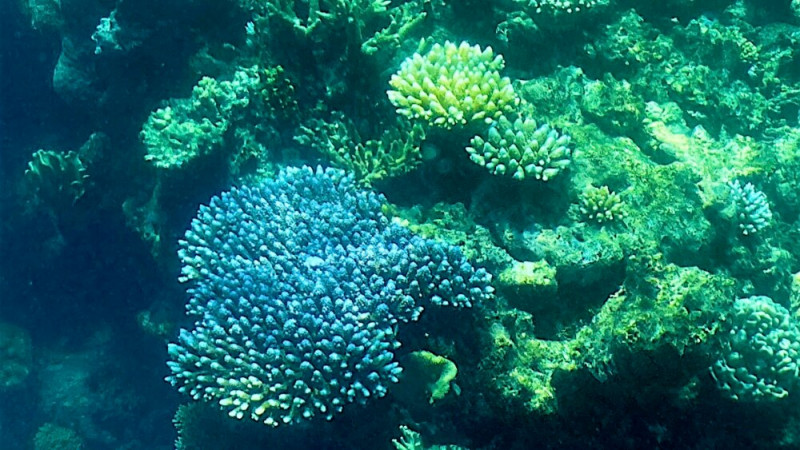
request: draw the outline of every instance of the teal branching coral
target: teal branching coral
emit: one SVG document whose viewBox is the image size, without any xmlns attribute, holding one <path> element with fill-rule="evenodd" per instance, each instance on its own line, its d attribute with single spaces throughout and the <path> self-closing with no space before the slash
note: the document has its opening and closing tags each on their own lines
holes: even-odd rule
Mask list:
<svg viewBox="0 0 800 450">
<path fill-rule="evenodd" d="M 515 107 L 518 101 L 509 78 L 499 75 L 505 64 L 501 55 L 495 55 L 490 46 L 484 49 L 477 45 L 471 46 L 465 41 L 459 45 L 446 41 L 443 45 L 437 43 L 424 55 L 416 53 L 403 62 L 399 71 L 391 77 L 390 84 L 394 88 L 386 93 L 400 115 L 426 123 L 430 126 L 448 129 L 480 122 L 490 123 Z"/>
<path fill-rule="evenodd" d="M 536 121 L 530 118 L 516 118 L 513 123 L 503 115 L 489 127 L 485 138 L 479 135 L 473 137 L 466 149 L 472 161 L 484 167 L 493 174 L 509 176 L 517 180 L 530 179 L 548 181 L 566 169 L 571 161 L 570 137 L 559 133 L 547 124 L 537 126 Z"/>
<path fill-rule="evenodd" d="M 408 230 L 388 221 L 382 212 L 383 197 L 356 188 L 353 178 L 339 169 L 289 168 L 258 186 L 230 190 L 202 207 L 181 244 L 182 281 L 192 281 L 187 311 L 197 319 L 193 330 L 181 330 L 177 343 L 168 344 L 171 384 L 197 400 L 216 401 L 232 418 L 251 418 L 271 426 L 296 423 L 319 415 L 330 419 L 348 404 L 384 396 L 402 370 L 392 351 L 401 344 L 395 338 L 396 323 L 417 320 L 423 310 L 437 305 L 463 307 L 492 298 L 491 275 L 484 269 L 473 269 L 458 247 L 416 237 Z"/>
<path fill-rule="evenodd" d="M 611 191 L 608 186 L 604 185 L 600 187 L 590 186 L 583 191 L 580 201 L 580 205 L 579 209 L 585 220 L 600 224 L 616 221 L 618 221 L 625 216 L 625 207 L 623 202 L 619 193 Z"/>
<path fill-rule="evenodd" d="M 762 192 L 756 189 L 750 182 L 743 185 L 737 180 L 732 181 L 734 182 L 729 183 L 730 193 L 734 208 L 735 219 L 740 230 L 744 236 L 754 235 L 768 226 L 772 219 L 772 213 L 766 195 Z"/>
<path fill-rule="evenodd" d="M 354 174 L 359 181 L 369 184 L 384 179 L 404 174 L 414 169 L 421 163 L 420 144 L 424 138 L 424 132 L 419 124 L 410 124 L 404 119 L 397 120 L 393 126 L 383 127 L 378 139 L 363 138 L 355 122 L 340 112 L 334 112 L 330 121 L 312 119 L 300 127 L 299 134 L 295 136 L 295 140 L 304 145 L 308 145 L 328 157 L 333 165 Z"/>
<path fill-rule="evenodd" d="M 734 305 L 731 320 L 733 324 L 723 344 L 723 356 L 712 366 L 712 372 L 720 388 L 733 399 L 742 401 L 773 400 L 784 398 L 798 385 L 800 370 L 800 329 L 787 309 L 765 296 L 756 296 L 736 300 Z"/>
</svg>

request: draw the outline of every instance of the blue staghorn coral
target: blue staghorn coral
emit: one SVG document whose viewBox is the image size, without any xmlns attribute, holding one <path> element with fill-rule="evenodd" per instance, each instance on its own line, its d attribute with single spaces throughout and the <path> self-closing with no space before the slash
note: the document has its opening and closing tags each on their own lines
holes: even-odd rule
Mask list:
<svg viewBox="0 0 800 450">
<path fill-rule="evenodd" d="M 178 342 L 169 344 L 169 382 L 196 399 L 215 401 L 237 419 L 247 416 L 272 426 L 299 421 L 320 415 L 329 419 L 347 404 L 385 395 L 388 385 L 397 381 L 401 370 L 393 352 L 398 346 L 395 324 L 416 320 L 426 305 L 465 307 L 492 297 L 489 273 L 472 267 L 458 248 L 416 236 L 403 227 L 391 223 L 381 211 L 385 201 L 381 195 L 358 189 L 352 177 L 336 169 L 288 168 L 256 187 L 235 188 L 212 199 L 208 206 L 202 206 L 180 245 L 179 255 L 183 263 L 182 281 L 190 281 L 188 313 L 197 319 L 192 330 L 181 330 Z"/>
</svg>

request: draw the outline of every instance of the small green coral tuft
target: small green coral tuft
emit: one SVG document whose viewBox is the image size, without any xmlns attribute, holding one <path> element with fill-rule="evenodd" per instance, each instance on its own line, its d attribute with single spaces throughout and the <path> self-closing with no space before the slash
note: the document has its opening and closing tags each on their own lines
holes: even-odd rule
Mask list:
<svg viewBox="0 0 800 450">
<path fill-rule="evenodd" d="M 448 41 L 443 44 L 435 44 L 426 55 L 416 53 L 403 62 L 399 71 L 391 77 L 390 84 L 394 89 L 387 92 L 390 101 L 395 105 L 398 113 L 406 117 L 424 122 L 431 126 L 448 129 L 478 122 L 490 122 L 513 109 L 519 103 L 509 78 L 499 76 L 505 61 L 489 47 L 482 50 L 479 45 L 471 46 L 464 41 L 458 46 Z"/>
<path fill-rule="evenodd" d="M 509 176 L 517 180 L 521 180 L 531 178 L 544 181 L 550 180 L 568 167 L 571 161 L 572 151 L 569 146 L 570 137 L 559 133 L 547 124 L 537 126 L 536 121 L 530 118 L 517 118 L 513 123 L 503 115 L 488 129 L 486 137 L 478 135 L 471 139 L 470 146 L 466 148 L 471 160 L 477 164 L 487 168 L 492 174 Z"/>
<path fill-rule="evenodd" d="M 604 186 L 598 187 L 590 186 L 582 192 L 581 203 L 579 209 L 585 220 L 601 224 L 617 221 L 625 216 L 624 203 L 621 198 L 620 194 L 611 191 L 608 186 Z"/>
</svg>

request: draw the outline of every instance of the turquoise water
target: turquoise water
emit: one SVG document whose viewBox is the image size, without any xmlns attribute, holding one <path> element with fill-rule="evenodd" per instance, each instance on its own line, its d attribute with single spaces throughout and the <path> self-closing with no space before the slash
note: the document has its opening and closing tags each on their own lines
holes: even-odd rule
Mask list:
<svg viewBox="0 0 800 450">
<path fill-rule="evenodd" d="M 406 449 L 433 448 L 505 449 L 800 448 L 797 399 L 800 394 L 800 96 L 800 4 L 794 1 L 719 1 L 667 0 L 654 4 L 623 0 L 386 0 L 253 0 L 109 2 L 30 0 L 0 3 L 0 399 L 0 440 L 2 449 Z"/>
</svg>

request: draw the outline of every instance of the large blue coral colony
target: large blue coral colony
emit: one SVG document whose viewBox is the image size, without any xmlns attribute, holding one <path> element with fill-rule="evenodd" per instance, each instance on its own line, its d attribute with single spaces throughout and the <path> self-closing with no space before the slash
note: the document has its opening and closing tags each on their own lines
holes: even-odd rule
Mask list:
<svg viewBox="0 0 800 450">
<path fill-rule="evenodd" d="M 286 168 L 278 176 L 254 187 L 237 188 L 212 199 L 209 206 L 202 206 L 180 246 L 183 280 L 190 283 L 188 311 L 196 320 L 194 329 L 181 331 L 178 343 L 169 345 L 171 375 L 168 380 L 196 399 L 214 400 L 236 418 L 248 417 L 275 426 L 321 415 L 330 418 L 349 403 L 383 396 L 402 370 L 392 352 L 398 347 L 395 328 L 399 323 L 416 320 L 426 306 L 469 307 L 492 297 L 491 276 L 483 269 L 474 269 L 465 259 L 459 248 L 414 236 L 408 230 L 390 222 L 380 210 L 385 201 L 379 194 L 357 189 L 353 179 L 338 169 Z"/>
</svg>

